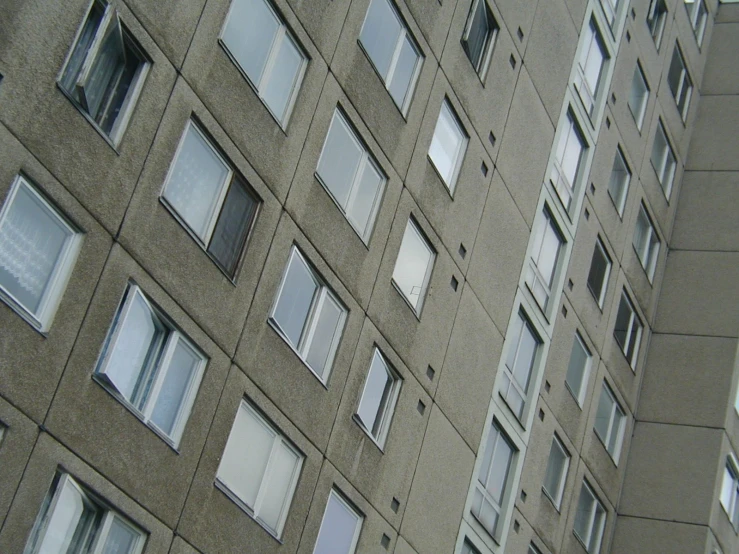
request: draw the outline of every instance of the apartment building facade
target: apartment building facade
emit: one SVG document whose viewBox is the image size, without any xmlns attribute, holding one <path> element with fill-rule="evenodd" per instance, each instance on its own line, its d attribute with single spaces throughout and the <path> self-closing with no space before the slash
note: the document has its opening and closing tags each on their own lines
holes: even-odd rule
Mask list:
<svg viewBox="0 0 739 554">
<path fill-rule="evenodd" d="M 143 0 L 9 0 L 0 11 L 0 553 L 418 553 L 737 553 L 739 522 L 739 217 L 739 4 L 709 0 L 203 0 L 148 2 Z"/>
</svg>

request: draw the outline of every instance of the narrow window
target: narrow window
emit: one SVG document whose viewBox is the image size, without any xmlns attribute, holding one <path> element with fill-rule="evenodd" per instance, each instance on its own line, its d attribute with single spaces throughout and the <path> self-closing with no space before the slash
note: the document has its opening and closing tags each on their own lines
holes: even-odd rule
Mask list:
<svg viewBox="0 0 739 554">
<path fill-rule="evenodd" d="M 648 278 L 652 283 L 660 248 L 660 242 L 651 219 L 648 214 L 643 203 L 640 208 L 636 223 L 633 241 L 633 245 L 642 266 L 647 274 Z"/>
<path fill-rule="evenodd" d="M 651 0 L 646 20 L 647 25 L 657 50 L 660 48 L 667 18 L 667 8 L 665 0 Z"/>
<path fill-rule="evenodd" d="M 560 508 L 570 460 L 570 455 L 555 433 L 553 438 L 543 485 L 543 490 L 552 501 L 556 509 Z"/>
<path fill-rule="evenodd" d="M 568 112 L 564 125 L 560 133 L 555 152 L 555 158 L 550 180 L 566 209 L 569 210 L 576 185 L 580 166 L 586 146 L 585 141 L 572 113 Z"/>
<path fill-rule="evenodd" d="M 643 123 L 646 111 L 649 95 L 649 89 L 644 75 L 639 63 L 637 63 L 634 72 L 628 104 L 629 108 L 636 123 L 638 129 L 641 130 Z"/>
<path fill-rule="evenodd" d="M 499 28 L 485 0 L 475 0 L 472 4 L 462 38 L 462 46 L 475 70 L 483 81 L 485 77 Z"/>
<path fill-rule="evenodd" d="M 82 241 L 82 234 L 23 177 L 18 175 L 13 183 L 0 213 L 0 297 L 14 310 L 34 327 L 43 332 L 48 330 L 65 289 L 75 263 Z"/>
<path fill-rule="evenodd" d="M 588 114 L 593 116 L 600 91 L 600 84 L 605 64 L 608 57 L 602 38 L 595 24 L 592 20 L 585 31 L 584 46 L 581 51 L 577 66 L 577 73 L 575 81 L 575 87 Z"/>
<path fill-rule="evenodd" d="M 530 543 L 527 553 L 528 554 L 541 554 L 541 552 L 536 546 L 534 543 Z"/>
<path fill-rule="evenodd" d="M 470 539 L 465 538 L 461 549 L 460 554 L 480 554 L 479 550 L 468 540 Z"/>
<path fill-rule="evenodd" d="M 707 20 L 708 12 L 705 0 L 684 0 L 684 4 L 688 12 L 689 19 L 695 35 L 698 46 L 701 46 L 706 26 Z"/>
<path fill-rule="evenodd" d="M 615 25 L 616 17 L 617 16 L 620 4 L 620 0 L 601 0 L 600 2 L 604 12 L 606 19 L 608 23 L 611 28 Z"/>
<path fill-rule="evenodd" d="M 596 554 L 599 552 L 606 521 L 606 511 L 603 505 L 589 486 L 584 480 L 580 493 L 574 525 L 574 532 L 576 536 L 582 543 L 589 554 Z"/>
<path fill-rule="evenodd" d="M 445 98 L 438 117 L 428 154 L 429 158 L 449 190 L 453 194 L 466 149 L 469 138 L 461 123 L 450 106 L 449 101 Z"/>
<path fill-rule="evenodd" d="M 725 466 L 720 498 L 720 503 L 732 524 L 735 530 L 739 530 L 739 471 L 736 466 L 731 457 L 728 457 Z"/>
<path fill-rule="evenodd" d="M 312 371 L 321 382 L 327 383 L 336 350 L 342 334 L 347 313 L 347 309 L 329 288 L 297 248 L 293 245 L 276 297 L 269 320 L 280 334 Z"/>
<path fill-rule="evenodd" d="M 545 208 L 541 215 L 534 235 L 533 246 L 525 278 L 528 287 L 538 304 L 545 313 L 547 312 L 560 254 L 565 241 L 549 210 Z"/>
<path fill-rule="evenodd" d="M 175 214 L 199 244 L 228 276 L 234 278 L 250 231 L 253 226 L 260 201 L 253 192 L 236 173 L 193 121 L 189 121 L 166 179 L 162 194 L 165 203 Z"/>
<path fill-rule="evenodd" d="M 282 126 L 286 125 L 307 65 L 307 57 L 290 32 L 284 22 L 268 0 L 233 0 L 221 37 L 222 42 L 231 58 L 241 70 L 269 110 Z"/>
<path fill-rule="evenodd" d="M 376 346 L 365 383 L 356 416 L 364 430 L 377 442 L 380 447 L 384 446 L 401 385 L 401 379 Z"/>
<path fill-rule="evenodd" d="M 178 331 L 165 315 L 152 305 L 138 286 L 130 283 L 109 331 L 95 374 L 96 378 L 122 402 L 173 445 L 178 445 L 197 393 L 207 359 L 182 333 Z"/>
<path fill-rule="evenodd" d="M 224 492 L 244 510 L 278 538 L 281 534 L 293 496 L 304 457 L 291 443 L 246 400 L 242 400 L 227 442 L 217 471 L 216 482 Z"/>
<path fill-rule="evenodd" d="M 337 108 L 334 113 L 323 147 L 317 167 L 317 176 L 321 183 L 365 244 L 369 241 L 387 179 L 380 168 L 342 112 Z"/>
<path fill-rule="evenodd" d="M 685 62 L 679 47 L 676 42 L 673 54 L 667 77 L 668 84 L 676 103 L 678 111 L 683 121 L 685 121 L 687 117 L 693 86 L 692 81 L 686 67 Z"/>
<path fill-rule="evenodd" d="M 600 308 L 602 308 L 605 298 L 609 276 L 612 264 L 600 237 L 596 240 L 587 282 L 588 287 Z"/>
<path fill-rule="evenodd" d="M 422 57 L 419 50 L 401 18 L 389 0 L 372 0 L 367 12 L 360 35 L 360 43 L 383 81 L 390 95 L 402 113 L 407 114 L 416 80 L 422 64 Z"/>
<path fill-rule="evenodd" d="M 600 439 L 611 457 L 616 463 L 619 457 L 624 434 L 626 418 L 625 414 L 605 381 L 604 380 L 596 415 L 594 430 Z"/>
<path fill-rule="evenodd" d="M 676 158 L 671 146 L 666 136 L 662 122 L 660 121 L 657 127 L 655 135 L 651 157 L 651 163 L 656 172 L 666 198 L 669 200 L 676 168 Z"/>
<path fill-rule="evenodd" d="M 575 332 L 565 383 L 581 408 L 584 403 L 584 398 L 587 391 L 587 384 L 589 376 L 592 359 L 592 355 L 586 345 L 579 332 Z"/>
<path fill-rule="evenodd" d="M 96 495 L 88 493 L 73 477 L 65 473 L 57 473 L 36 520 L 23 554 L 59 553 L 78 554 L 140 554 L 146 541 L 146 534 L 126 518 L 102 503 Z"/>
<path fill-rule="evenodd" d="M 501 384 L 499 392 L 516 417 L 521 420 L 529 393 L 529 389 L 538 350 L 542 342 L 528 318 L 523 312 L 519 311 L 509 331 L 510 343 L 506 359 L 504 370 L 501 375 Z"/>
<path fill-rule="evenodd" d="M 59 80 L 59 85 L 81 111 L 93 121 L 96 127 L 116 145 L 119 143 L 140 91 L 151 63 L 122 24 L 116 11 L 112 6 L 101 0 L 94 0 L 74 47 L 67 60 Z"/>
<path fill-rule="evenodd" d="M 509 491 L 512 466 L 517 449 L 494 420 L 491 426 L 487 439 L 475 489 L 471 509 L 472 513 L 491 536 L 498 540 L 502 531 L 499 525 L 503 510 L 503 503 Z"/>
<path fill-rule="evenodd" d="M 624 210 L 630 182 L 631 177 L 631 173 L 625 160 L 622 150 L 619 145 L 616 150 L 614 161 L 609 183 L 608 191 L 619 216 L 622 217 Z"/>
<path fill-rule="evenodd" d="M 356 548 L 364 517 L 333 488 L 330 493 L 323 517 L 318 537 L 312 554 L 353 554 Z"/>
<path fill-rule="evenodd" d="M 643 328 L 643 325 L 636 312 L 630 299 L 624 290 L 621 297 L 614 330 L 614 336 L 627 359 L 632 369 L 635 369 L 639 351 L 639 347 Z"/>
<path fill-rule="evenodd" d="M 436 253 L 412 219 L 408 220 L 394 269 L 392 281 L 402 294 L 416 314 L 420 314 L 425 297 L 434 263 Z"/>
</svg>

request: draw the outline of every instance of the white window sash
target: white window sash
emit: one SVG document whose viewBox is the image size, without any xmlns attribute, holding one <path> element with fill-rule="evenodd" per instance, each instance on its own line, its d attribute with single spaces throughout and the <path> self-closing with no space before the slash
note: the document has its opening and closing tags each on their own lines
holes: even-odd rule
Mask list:
<svg viewBox="0 0 739 554">
<path fill-rule="evenodd" d="M 115 17 L 119 32 L 120 30 L 120 23 L 117 18 L 115 10 L 111 4 L 107 4 L 102 18 L 87 52 L 75 84 L 76 91 L 80 93 L 80 98 L 83 104 L 83 108 L 89 113 L 89 108 L 86 100 L 85 87 L 89 82 L 91 75 L 91 71 L 98 56 L 100 49 L 102 43 L 108 34 L 108 28 Z M 90 117 L 95 117 L 91 113 Z"/>
</svg>

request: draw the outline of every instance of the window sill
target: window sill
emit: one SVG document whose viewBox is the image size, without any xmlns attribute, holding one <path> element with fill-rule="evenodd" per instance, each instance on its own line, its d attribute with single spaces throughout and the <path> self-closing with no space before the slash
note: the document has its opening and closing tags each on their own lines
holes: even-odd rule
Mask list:
<svg viewBox="0 0 739 554">
<path fill-rule="evenodd" d="M 561 499 L 559 505 L 554 501 L 552 497 L 546 489 L 542 486 L 542 492 L 546 498 L 550 501 L 557 513 L 561 515 Z"/>
<path fill-rule="evenodd" d="M 366 428 L 357 414 L 356 413 L 352 415 L 352 419 L 358 426 L 361 430 L 367 437 L 377 448 L 381 454 L 385 454 L 384 448 Z"/>
<path fill-rule="evenodd" d="M 420 322 L 421 311 L 416 309 L 410 302 L 395 281 L 391 278 L 391 283 L 393 287 L 402 299 L 411 310 L 416 319 Z"/>
<path fill-rule="evenodd" d="M 43 323 L 30 313 L 26 309 L 1 287 L 0 288 L 0 300 L 4 302 L 8 307 L 45 339 L 49 337 L 49 332 L 48 323 Z"/>
<path fill-rule="evenodd" d="M 449 185 L 446 181 L 441 175 L 438 169 L 433 161 L 427 153 L 426 159 L 432 168 L 434 172 L 440 181 L 443 187 L 442 187 L 448 195 L 453 202 L 454 200 L 454 190 L 456 187 L 459 172 L 461 171 L 461 167 L 462 163 L 458 162 L 460 167 L 456 168 L 454 173 L 455 177 L 453 185 Z"/>
<path fill-rule="evenodd" d="M 398 111 L 405 123 L 408 123 L 408 113 L 413 100 L 413 96 L 415 93 L 416 85 L 422 69 L 424 59 L 419 50 L 419 66 L 415 71 L 410 84 L 413 88 L 405 110 L 397 105 L 394 98 L 391 97 L 384 78 L 380 74 L 371 58 L 363 46 L 359 37 L 357 39 L 357 44 L 364 55 L 369 62 L 371 67 L 385 89 L 393 105 Z"/>
<path fill-rule="evenodd" d="M 281 545 L 285 544 L 280 537 L 272 530 L 254 516 L 250 508 L 242 501 L 223 483 L 216 478 L 213 485 L 241 510 L 266 532 L 276 541 Z"/>
<path fill-rule="evenodd" d="M 287 338 L 280 328 L 278 323 L 269 315 L 267 322 L 268 324 L 273 330 L 285 343 L 292 351 L 302 364 L 304 366 L 308 369 L 312 376 L 315 377 L 324 389 L 328 390 L 328 379 L 331 373 L 330 369 L 325 381 L 321 378 L 315 370 L 308 365 L 308 364 L 298 351 Z M 335 353 L 334 358 L 335 360 Z M 332 364 L 333 366 L 333 359 Z"/>
<path fill-rule="evenodd" d="M 370 236 L 365 239 L 360 232 L 352 223 L 348 218 L 345 210 L 340 205 L 334 196 L 321 178 L 317 171 L 314 172 L 314 177 L 321 186 L 343 216 L 349 226 L 359 239 L 366 250 L 369 251 L 369 243 L 374 227 L 374 220 L 373 223 L 372 228 L 369 233 Z M 376 201 L 378 204 L 375 214 L 375 218 L 377 217 L 384 193 L 384 186 L 383 189 L 383 194 Z"/>
</svg>

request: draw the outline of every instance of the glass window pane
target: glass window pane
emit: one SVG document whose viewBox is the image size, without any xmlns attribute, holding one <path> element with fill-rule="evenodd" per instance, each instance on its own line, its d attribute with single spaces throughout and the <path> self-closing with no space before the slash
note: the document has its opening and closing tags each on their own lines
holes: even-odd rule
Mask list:
<svg viewBox="0 0 739 554">
<path fill-rule="evenodd" d="M 227 25 L 223 33 L 223 40 L 231 54 L 255 86 L 259 86 L 261 77 L 265 67 L 270 50 L 280 24 L 264 0 L 233 0 Z"/>
<path fill-rule="evenodd" d="M 731 506 L 735 488 L 735 481 L 733 473 L 727 465 L 724 469 L 724 473 L 720 497 L 720 501 L 726 512 L 730 514 Z"/>
<path fill-rule="evenodd" d="M 290 499 L 290 489 L 293 482 L 293 478 L 299 459 L 296 454 L 281 442 L 274 451 L 273 456 L 270 461 L 269 474 L 269 479 L 265 486 L 265 491 L 259 511 L 258 518 L 275 531 L 278 530 L 282 514 Z"/>
<path fill-rule="evenodd" d="M 486 484 L 486 489 L 495 501 L 500 505 L 503 499 L 511 460 L 513 455 L 513 449 L 503 435 L 499 434 L 491 465 L 491 469 L 488 480 Z"/>
<path fill-rule="evenodd" d="M 401 30 L 401 24 L 387 0 L 372 0 L 367 13 L 360 37 L 360 41 L 382 78 L 386 81 L 393 56 Z"/>
<path fill-rule="evenodd" d="M 512 371 L 514 377 L 525 393 L 528 389 L 528 386 L 539 342 L 527 321 L 523 328 L 519 346 L 518 356 L 515 362 L 515 366 Z"/>
<path fill-rule="evenodd" d="M 403 109 L 405 104 L 406 98 L 411 92 L 411 86 L 419 56 L 414 46 L 406 36 L 403 41 L 396 65 L 390 82 L 387 89 L 399 108 Z"/>
<path fill-rule="evenodd" d="M 628 337 L 629 325 L 633 312 L 629 302 L 622 293 L 614 329 L 614 334 L 616 339 L 624 352 L 626 351 Z"/>
<path fill-rule="evenodd" d="M 323 182 L 341 206 L 346 207 L 358 167 L 362 157 L 362 150 L 360 146 L 338 112 L 335 112 L 326 138 L 318 165 L 317 171 Z"/>
<path fill-rule="evenodd" d="M 333 352 L 334 340 L 336 336 L 340 331 L 340 325 L 344 311 L 328 294 L 326 294 L 319 314 L 316 315 L 317 319 L 306 357 L 306 363 L 320 376 L 325 379 L 328 373 L 327 363 Z"/>
<path fill-rule="evenodd" d="M 52 513 L 47 515 L 48 521 L 46 530 L 42 541 L 38 550 L 38 554 L 56 554 L 60 552 L 67 552 L 71 545 L 80 524 L 83 520 L 83 514 L 87 509 L 83 497 L 76 487 L 63 478 L 60 482 L 61 490 L 57 491 L 56 503 L 51 505 Z"/>
<path fill-rule="evenodd" d="M 467 38 L 463 43 L 464 48 L 475 69 L 479 71 L 485 52 L 485 47 L 492 29 L 490 29 L 485 0 L 478 0 L 474 8 L 474 12 L 470 15 L 471 19 L 469 23 L 469 32 Z"/>
<path fill-rule="evenodd" d="M 465 138 L 455 117 L 445 100 L 441 108 L 436 124 L 428 155 L 434 165 L 447 185 L 451 188 L 455 175 L 455 170 L 457 166 Z"/>
<path fill-rule="evenodd" d="M 581 539 L 587 544 L 590 533 L 590 519 L 592 511 L 594 507 L 595 500 L 588 490 L 585 484 L 583 484 L 580 494 L 575 519 L 574 530 Z"/>
<path fill-rule="evenodd" d="M 367 430 L 370 431 L 375 438 L 379 437 L 383 414 L 392 387 L 393 379 L 388 370 L 382 357 L 377 350 L 375 350 L 363 391 L 362 396 L 357 414 Z"/>
<path fill-rule="evenodd" d="M 92 5 L 89 15 L 84 24 L 83 28 L 65 69 L 60 83 L 67 92 L 76 96 L 75 85 L 90 47 L 94 39 L 105 12 L 105 8 L 101 3 L 96 1 Z"/>
<path fill-rule="evenodd" d="M 180 412 L 187 393 L 201 361 L 201 357 L 188 345 L 180 338 L 175 348 L 160 389 L 152 415 L 151 420 L 157 427 L 168 435 L 172 435 Z"/>
<path fill-rule="evenodd" d="M 611 417 L 614 402 L 610 394 L 607 389 L 605 382 L 602 388 L 595 421 L 594 428 L 600 437 L 605 442 L 608 438 L 608 434 L 611 423 Z"/>
<path fill-rule="evenodd" d="M 413 307 L 418 311 L 422 304 L 426 286 L 426 276 L 433 261 L 434 255 L 429 246 L 416 229 L 414 223 L 409 218 L 393 272 L 393 279 Z"/>
<path fill-rule="evenodd" d="M 107 536 L 102 550 L 102 554 L 128 554 L 133 552 L 139 538 L 139 533 L 129 526 L 125 524 L 118 518 L 114 518 Z"/>
<path fill-rule="evenodd" d="M 550 450 L 547 468 L 544 480 L 543 486 L 557 506 L 560 500 L 561 491 L 563 483 L 563 475 L 566 470 L 566 465 L 568 456 L 564 451 L 556 438 L 553 438 Z"/>
<path fill-rule="evenodd" d="M 384 178 L 369 160 L 365 163 L 353 200 L 347 208 L 347 216 L 350 221 L 366 240 L 374 222 L 369 219 L 373 216 L 375 205 L 379 197 L 384 184 Z"/>
<path fill-rule="evenodd" d="M 285 33 L 282 40 L 269 76 L 261 91 L 264 101 L 280 122 L 284 120 L 289 104 L 303 61 L 303 55 L 289 36 Z"/>
<path fill-rule="evenodd" d="M 609 184 L 609 193 L 615 205 L 619 215 L 622 215 L 623 211 L 630 178 L 630 174 L 620 150 L 617 148 Z"/>
<path fill-rule="evenodd" d="M 576 334 L 573 344 L 566 377 L 566 381 L 579 403 L 586 380 L 586 375 L 587 365 L 589 361 L 590 355 L 579 338 Z"/>
<path fill-rule="evenodd" d="M 293 249 L 274 310 L 273 317 L 283 332 L 294 347 L 298 347 L 318 286 L 309 267 L 303 262 L 297 251 Z"/>
<path fill-rule="evenodd" d="M 558 232 L 553 226 L 553 224 L 550 217 L 548 220 L 542 242 L 541 248 L 537 262 L 537 267 L 547 286 L 551 287 L 554 276 L 559 251 L 562 244 L 562 240 Z"/>
<path fill-rule="evenodd" d="M 104 103 L 117 87 L 116 83 L 124 66 L 124 45 L 122 41 L 122 36 L 117 17 L 114 16 L 107 28 L 89 70 L 80 75 L 84 81 L 78 91 L 79 97 L 85 109 L 96 121 L 100 122 L 107 109 Z"/>
<path fill-rule="evenodd" d="M 576 182 L 578 166 L 583 149 L 583 144 L 578 132 L 572 121 L 569 128 L 565 147 L 561 163 L 562 170 L 568 181 L 570 188 L 574 188 Z"/>
<path fill-rule="evenodd" d="M 352 554 L 355 546 L 354 542 L 357 526 L 361 524 L 361 517 L 350 508 L 332 491 L 329 496 L 313 554 Z"/>
<path fill-rule="evenodd" d="M 588 285 L 595 298 L 599 305 L 602 305 L 610 263 L 604 252 L 602 247 L 598 241 L 596 241 L 588 277 Z"/>
<path fill-rule="evenodd" d="M 608 452 L 615 456 L 619 448 L 621 440 L 621 432 L 625 416 L 620 407 L 616 404 L 614 416 L 611 426 L 611 431 L 607 445 L 606 445 Z"/>
<path fill-rule="evenodd" d="M 677 99 L 682 79 L 682 75 L 684 68 L 680 54 L 676 47 L 673 54 L 667 76 L 668 84 L 673 95 Z"/>
</svg>

